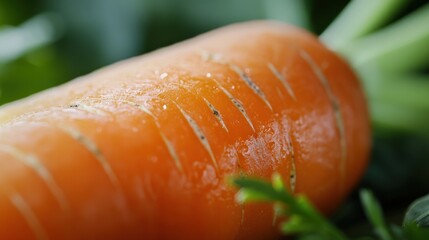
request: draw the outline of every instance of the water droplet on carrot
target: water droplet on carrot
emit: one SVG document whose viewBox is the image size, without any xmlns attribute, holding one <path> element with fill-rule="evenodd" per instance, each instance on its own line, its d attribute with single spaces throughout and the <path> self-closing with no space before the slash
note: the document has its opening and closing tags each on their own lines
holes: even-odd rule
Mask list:
<svg viewBox="0 0 429 240">
<path fill-rule="evenodd" d="M 165 73 L 165 72 L 161 74 L 160 77 L 161 80 L 165 79 L 168 75 L 168 73 Z"/>
</svg>

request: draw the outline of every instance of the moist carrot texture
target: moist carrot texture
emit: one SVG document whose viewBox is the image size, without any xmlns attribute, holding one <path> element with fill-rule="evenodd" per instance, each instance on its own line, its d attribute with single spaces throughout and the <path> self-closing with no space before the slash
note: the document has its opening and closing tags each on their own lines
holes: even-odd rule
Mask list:
<svg viewBox="0 0 429 240">
<path fill-rule="evenodd" d="M 285 24 L 267 21 L 257 21 L 228 26 L 166 48 L 110 66 L 61 86 L 4 106 L 0 110 L 0 239 L 273 239 L 278 236 L 277 223 L 271 205 L 261 203 L 242 206 L 234 201 L 236 190 L 225 182 L 227 175 L 240 174 L 267 178 L 278 171 L 291 191 L 304 194 L 324 213 L 332 212 L 357 183 L 367 163 L 370 141 L 369 118 L 363 93 L 359 81 L 349 66 L 339 56 L 327 49 L 314 35 Z"/>
</svg>

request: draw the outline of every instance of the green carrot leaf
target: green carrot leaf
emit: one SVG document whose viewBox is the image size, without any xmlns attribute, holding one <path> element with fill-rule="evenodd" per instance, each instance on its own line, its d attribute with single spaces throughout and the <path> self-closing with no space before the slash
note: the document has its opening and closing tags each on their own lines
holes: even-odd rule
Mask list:
<svg viewBox="0 0 429 240">
<path fill-rule="evenodd" d="M 237 197 L 237 202 L 244 203 L 259 201 L 273 202 L 274 213 L 277 220 L 277 216 L 283 216 L 286 220 L 280 223 L 280 229 L 283 234 L 295 236 L 298 240 L 345 240 L 349 239 L 346 235 L 321 214 L 317 210 L 305 196 L 301 195 L 294 196 L 286 189 L 281 177 L 277 172 L 272 178 L 272 182 L 250 178 L 243 176 L 231 179 L 231 183 L 240 188 Z M 361 190 L 360 195 L 361 200 L 366 216 L 374 229 L 375 235 L 379 238 L 367 237 L 362 237 L 357 239 L 362 240 L 370 240 L 374 239 L 381 240 L 425 240 L 429 239 L 429 228 L 421 228 L 428 226 L 429 204 L 429 195 L 415 201 L 410 207 L 406 215 L 403 228 L 396 225 L 388 225 L 385 220 L 381 206 L 373 195 L 369 190 Z"/>
<path fill-rule="evenodd" d="M 365 211 L 366 216 L 374 228 L 375 233 L 379 236 L 381 240 L 390 240 L 397 239 L 393 235 L 391 231 L 385 222 L 383 214 L 381 207 L 378 202 L 370 191 L 365 189 L 360 192 L 360 198 Z"/>
<path fill-rule="evenodd" d="M 403 223 L 404 226 L 411 225 L 415 225 L 418 227 L 423 227 L 425 228 L 429 227 L 429 195 L 427 195 L 414 201 L 409 207 L 405 215 Z"/>
<path fill-rule="evenodd" d="M 45 13 L 36 16 L 24 23 L 18 27 L 2 27 L 0 30 L 0 65 L 3 65 L 16 59 L 32 50 L 51 43 L 59 38 L 62 33 L 62 21 L 57 15 L 49 13 Z"/>
<path fill-rule="evenodd" d="M 404 239 L 409 240 L 407 239 L 414 240 L 425 240 L 429 239 L 429 229 L 427 228 L 420 228 L 417 224 L 413 223 L 411 223 L 404 226 L 404 235 L 405 235 Z"/>
<path fill-rule="evenodd" d="M 232 180 L 233 184 L 240 188 L 236 198 L 238 202 L 242 203 L 260 201 L 269 201 L 274 202 L 275 214 L 283 214 L 287 216 L 288 220 L 281 224 L 281 229 L 283 233 L 288 235 L 293 234 L 298 234 L 301 236 L 305 236 L 309 239 L 316 236 L 314 239 L 322 239 L 343 240 L 347 239 L 344 234 L 333 225 L 315 209 L 305 196 L 300 195 L 294 196 L 286 189 L 280 174 L 276 174 L 273 175 L 271 184 L 262 180 L 255 179 L 244 177 L 239 177 Z"/>
<path fill-rule="evenodd" d="M 232 180 L 233 184 L 241 188 L 236 197 L 239 202 L 243 202 L 268 201 L 281 201 L 282 197 L 280 193 L 274 190 L 270 183 L 262 180 L 242 177 L 239 177 Z"/>
<path fill-rule="evenodd" d="M 318 228 L 318 227 L 311 223 L 306 221 L 302 216 L 297 215 L 293 215 L 287 221 L 282 224 L 281 229 L 283 233 L 290 234 L 306 233 L 313 232 L 317 232 Z"/>
<path fill-rule="evenodd" d="M 352 0 L 329 27 L 324 31 L 320 38 L 329 46 L 334 49 L 340 48 L 346 44 L 376 29 L 393 17 L 408 1 L 404 0 Z"/>
<path fill-rule="evenodd" d="M 426 67 L 429 59 L 429 30 L 428 26 L 429 16 L 429 3 L 420 8 L 401 19 L 374 33 L 346 44 L 343 48 L 336 49 L 348 59 L 358 72 L 371 67 L 376 67 L 380 72 L 401 73 Z"/>
</svg>

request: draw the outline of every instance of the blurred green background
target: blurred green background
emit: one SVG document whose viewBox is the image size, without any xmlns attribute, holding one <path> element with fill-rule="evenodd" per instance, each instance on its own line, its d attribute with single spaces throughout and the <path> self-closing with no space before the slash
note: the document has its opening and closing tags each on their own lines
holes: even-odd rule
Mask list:
<svg viewBox="0 0 429 240">
<path fill-rule="evenodd" d="M 294 8 L 289 10 L 288 0 L 213 0 L 105 0 L 0 0 L 0 87 L 1 91 L 0 104 L 21 98 L 35 92 L 64 82 L 119 60 L 138 55 L 189 38 L 198 34 L 230 23 L 254 19 L 272 18 L 295 23 L 313 30 L 318 34 L 346 4 L 346 0 L 332 1 L 324 11 L 316 11 L 324 4 L 310 1 L 295 1 Z M 307 19 L 307 14 L 312 17 L 310 23 Z M 3 52 L 11 52 L 11 47 L 13 52 L 8 55 Z M 41 34 L 46 36 L 33 37 Z"/>
<path fill-rule="evenodd" d="M 147 52 L 194 36 L 201 33 L 230 23 L 254 19 L 275 19 L 291 23 L 308 29 L 319 35 L 347 4 L 347 0 L 314 1 L 308 0 L 148 0 L 0 0 L 0 105 L 18 99 L 47 88 L 57 85 L 111 63 Z M 379 129 L 375 128 L 374 145 L 371 164 L 360 186 L 371 188 L 381 200 L 385 208 L 393 215 L 407 206 L 409 202 L 419 196 L 429 192 L 429 143 L 427 135 L 412 132 Z M 334 218 L 346 227 L 362 219 L 355 193 L 337 214 Z M 396 20 L 429 2 L 424 0 L 414 0 L 409 2 L 391 22 Z M 428 74 L 428 68 L 418 70 L 423 74 Z M 429 118 L 427 124 L 429 130 Z"/>
</svg>

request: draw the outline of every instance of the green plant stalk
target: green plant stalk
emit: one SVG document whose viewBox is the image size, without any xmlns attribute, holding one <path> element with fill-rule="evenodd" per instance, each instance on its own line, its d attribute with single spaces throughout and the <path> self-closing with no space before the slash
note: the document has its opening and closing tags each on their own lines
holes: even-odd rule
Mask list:
<svg viewBox="0 0 429 240">
<path fill-rule="evenodd" d="M 412 13 L 384 28 L 366 36 L 364 35 L 380 26 L 394 15 L 405 2 L 401 0 L 393 1 L 360 1 L 356 0 L 351 2 L 330 27 L 322 34 L 321 39 L 335 51 L 346 58 L 358 74 L 363 83 L 367 95 L 372 118 L 374 125 L 384 130 L 402 131 L 429 135 L 429 77 L 418 79 L 410 72 L 429 65 L 429 4 L 425 5 Z"/>
<path fill-rule="evenodd" d="M 290 214 L 296 214 L 304 216 L 309 219 L 311 219 L 316 222 L 316 223 L 321 229 L 327 235 L 331 237 L 331 239 L 340 240 L 344 240 L 347 238 L 340 231 L 329 222 L 327 222 L 324 218 L 312 205 L 304 196 L 299 196 L 295 197 L 287 191 L 284 185 L 280 173 L 275 173 L 272 177 L 272 185 L 274 189 L 278 192 L 282 193 L 288 201 L 287 203 L 289 207 L 286 211 Z M 283 226 L 287 226 L 287 223 L 283 225 Z M 295 208 L 297 210 L 291 210 Z"/>
<path fill-rule="evenodd" d="M 389 228 L 385 222 L 382 210 L 379 204 L 376 200 L 372 193 L 369 191 L 364 189 L 360 193 L 360 198 L 365 211 L 365 213 L 367 217 L 373 226 L 374 228 L 375 233 L 379 236 L 381 240 L 391 240 L 396 239 Z"/>
<path fill-rule="evenodd" d="M 380 72 L 388 73 L 399 72 L 404 72 L 417 69 L 428 65 L 429 57 L 429 3 L 399 21 L 375 33 L 357 40 L 337 49 L 341 54 L 347 58 L 358 71 L 370 67 L 374 67 L 378 68 Z"/>
<path fill-rule="evenodd" d="M 385 75 L 383 76 L 379 75 L 375 76 L 371 75 L 363 77 L 365 80 L 367 95 L 370 102 L 383 102 L 397 105 L 399 107 L 411 108 L 416 110 L 429 111 L 429 76 L 418 75 L 414 74 L 401 74 L 390 76 Z M 429 114 L 426 118 L 429 119 Z"/>
<path fill-rule="evenodd" d="M 27 21 L 18 27 L 8 27 L 0 29 L 0 67 L 5 64 L 14 60 L 34 49 L 44 46 L 58 39 L 62 33 L 62 23 L 60 18 L 56 15 L 48 13 L 44 13 L 36 16 Z"/>
<path fill-rule="evenodd" d="M 429 132 L 428 121 L 429 111 L 425 111 L 413 109 L 405 107 L 399 107 L 395 104 L 376 101 L 372 101 L 370 105 L 371 118 L 375 127 L 381 130 L 389 130 L 394 129 L 398 131 L 408 132 L 420 135 L 424 135 L 429 136 Z"/>
<path fill-rule="evenodd" d="M 352 0 L 329 27 L 321 34 L 320 38 L 330 47 L 335 50 L 341 48 L 346 44 L 366 34 L 367 34 L 381 26 L 393 17 L 408 1 L 406 0 Z"/>
<path fill-rule="evenodd" d="M 346 240 L 345 235 L 323 217 L 308 201 L 305 197 L 301 196 L 295 197 L 286 190 L 278 173 L 273 175 L 272 185 L 269 183 L 264 181 L 242 177 L 236 178 L 232 180 L 233 184 L 241 188 L 237 195 L 237 201 L 241 203 L 260 201 L 272 201 L 281 203 L 286 206 L 283 214 L 290 216 L 291 221 L 289 221 L 283 224 L 282 229 L 284 233 L 289 234 L 300 233 L 310 231 L 321 231 L 324 236 L 329 236 L 329 239 L 340 240 Z"/>
<path fill-rule="evenodd" d="M 230 183 L 240 188 L 239 192 L 247 196 L 247 197 L 238 203 L 245 203 L 259 201 L 273 202 L 274 206 L 282 205 L 282 210 L 278 212 L 280 215 L 287 216 L 287 220 L 281 224 L 281 229 L 284 234 L 294 234 L 296 239 L 305 240 L 313 239 L 316 240 L 345 240 L 349 239 L 346 234 L 336 227 L 327 219 L 321 215 L 305 197 L 300 195 L 294 196 L 286 189 L 279 174 L 274 173 L 271 184 L 266 181 L 242 176 L 230 179 Z M 387 224 L 383 211 L 378 201 L 370 191 L 365 189 L 360 192 L 360 198 L 365 214 L 378 238 L 371 236 L 355 238 L 352 239 L 369 240 L 425 240 L 429 239 L 429 228 L 420 228 L 417 223 L 427 225 L 427 217 L 429 213 L 427 205 L 428 200 L 428 196 L 418 200 L 411 205 L 407 212 L 404 222 L 403 228 L 396 225 Z"/>
<path fill-rule="evenodd" d="M 372 71 L 368 67 L 365 72 L 361 72 L 361 78 L 363 81 L 367 95 L 372 119 L 374 126 L 382 130 L 396 129 L 394 130 L 429 136 L 429 128 L 428 124 L 429 118 L 429 76 L 419 75 L 407 73 L 408 74 L 383 74 L 376 71 Z"/>
</svg>

